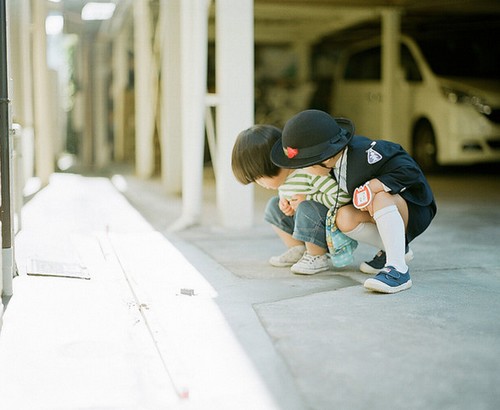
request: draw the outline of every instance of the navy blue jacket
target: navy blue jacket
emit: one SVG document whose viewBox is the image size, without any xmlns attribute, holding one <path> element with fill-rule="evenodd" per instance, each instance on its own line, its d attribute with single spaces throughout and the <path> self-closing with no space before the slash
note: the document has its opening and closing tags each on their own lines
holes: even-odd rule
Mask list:
<svg viewBox="0 0 500 410">
<path fill-rule="evenodd" d="M 355 188 L 360 186 L 372 179 L 376 178 L 389 188 L 393 194 L 399 194 L 407 201 L 422 206 L 435 206 L 433 193 L 421 169 L 412 157 L 398 144 L 383 140 L 372 140 L 362 136 L 355 135 L 348 144 L 347 159 L 347 171 L 346 179 L 348 192 L 351 196 Z"/>
</svg>

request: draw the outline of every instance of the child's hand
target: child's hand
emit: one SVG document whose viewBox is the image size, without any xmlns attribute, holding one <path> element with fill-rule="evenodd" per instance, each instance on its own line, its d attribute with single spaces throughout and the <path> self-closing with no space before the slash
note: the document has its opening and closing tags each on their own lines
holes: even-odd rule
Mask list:
<svg viewBox="0 0 500 410">
<path fill-rule="evenodd" d="M 289 201 L 285 198 L 280 198 L 279 203 L 279 207 L 282 212 L 286 215 L 289 216 L 293 216 L 295 212 L 294 208 L 291 206 Z"/>
<path fill-rule="evenodd" d="M 290 200 L 290 206 L 295 210 L 296 210 L 298 206 L 302 201 L 306 200 L 306 195 L 302 194 L 296 194 L 292 196 Z"/>
</svg>

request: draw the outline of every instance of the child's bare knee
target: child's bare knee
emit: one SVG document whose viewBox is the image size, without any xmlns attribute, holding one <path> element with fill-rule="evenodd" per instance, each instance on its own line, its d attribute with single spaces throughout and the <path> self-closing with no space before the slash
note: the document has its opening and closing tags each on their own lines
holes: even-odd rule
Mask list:
<svg viewBox="0 0 500 410">
<path fill-rule="evenodd" d="M 352 227 L 353 213 L 354 208 L 350 206 L 346 205 L 347 206 L 340 207 L 337 211 L 335 222 L 338 228 L 343 232 L 352 230 L 351 225 Z"/>
</svg>

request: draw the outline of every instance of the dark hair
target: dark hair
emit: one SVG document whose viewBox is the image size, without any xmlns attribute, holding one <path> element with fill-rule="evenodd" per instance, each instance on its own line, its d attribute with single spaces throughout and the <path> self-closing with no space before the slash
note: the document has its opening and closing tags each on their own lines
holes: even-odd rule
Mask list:
<svg viewBox="0 0 500 410">
<path fill-rule="evenodd" d="M 232 166 L 233 174 L 239 182 L 245 185 L 253 182 L 260 177 L 273 177 L 279 174 L 280 168 L 271 161 L 270 154 L 272 147 L 281 137 L 281 130 L 275 126 L 269 125 L 255 125 L 243 131 L 238 135 L 232 150 Z"/>
</svg>

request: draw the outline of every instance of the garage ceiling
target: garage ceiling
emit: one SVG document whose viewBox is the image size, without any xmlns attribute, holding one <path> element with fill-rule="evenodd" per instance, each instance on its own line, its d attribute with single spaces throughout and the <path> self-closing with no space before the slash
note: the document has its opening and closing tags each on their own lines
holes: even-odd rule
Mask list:
<svg viewBox="0 0 500 410">
<path fill-rule="evenodd" d="M 284 6 L 282 7 L 297 5 L 306 5 L 312 7 L 360 7 L 365 8 L 388 7 L 401 7 L 409 11 L 441 12 L 458 12 L 471 13 L 500 12 L 500 2 L 497 0 L 254 0 L 254 4 L 274 4 Z"/>
<path fill-rule="evenodd" d="M 292 38 L 308 39 L 313 41 L 332 33 L 363 22 L 378 20 L 382 9 L 386 7 L 396 7 L 400 8 L 404 18 L 410 16 L 414 19 L 430 19 L 438 17 L 468 15 L 497 15 L 500 22 L 500 0 L 494 0 L 255 0 L 255 29 L 256 41 L 288 41 Z"/>
<path fill-rule="evenodd" d="M 421 18 L 430 18 L 434 16 L 459 15 L 496 15 L 500 18 L 500 0 L 495 0 L 254 0 L 255 26 L 255 37 L 257 42 L 288 42 L 294 38 L 315 41 L 326 35 L 343 29 L 355 24 L 378 19 L 382 7 L 397 7 L 402 10 L 403 16 L 412 15 L 417 15 Z M 57 8 L 65 15 L 67 31 L 87 31 L 94 32 L 102 26 L 100 22 L 86 22 L 82 24 L 79 19 L 82 7 L 90 0 L 61 0 L 61 3 L 50 3 L 52 8 Z M 118 5 L 115 14 L 119 16 L 121 11 L 131 6 L 133 0 L 91 0 L 96 2 L 104 2 L 113 1 Z M 152 4 L 158 8 L 159 0 L 152 0 Z M 112 27 L 109 23 L 105 27 Z"/>
</svg>

